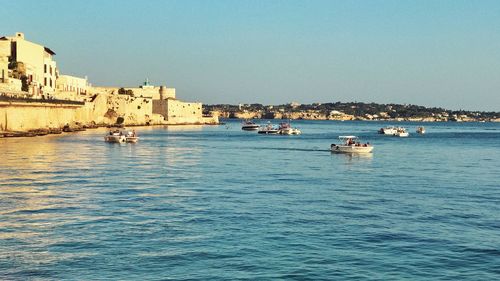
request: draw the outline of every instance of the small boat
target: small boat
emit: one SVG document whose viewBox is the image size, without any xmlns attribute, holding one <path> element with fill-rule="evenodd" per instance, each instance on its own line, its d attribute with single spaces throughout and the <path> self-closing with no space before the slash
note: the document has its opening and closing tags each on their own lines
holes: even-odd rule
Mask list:
<svg viewBox="0 0 500 281">
<path fill-rule="evenodd" d="M 374 147 L 368 143 L 369 142 L 363 144 L 359 142 L 359 138 L 356 136 L 339 136 L 339 140 L 341 141 L 341 144 L 331 144 L 331 151 L 337 153 L 370 153 L 373 151 Z"/>
<path fill-rule="evenodd" d="M 397 128 L 393 126 L 389 126 L 391 127 L 380 128 L 378 131 L 379 134 L 391 135 L 395 135 L 397 131 L 398 128 Z"/>
<path fill-rule="evenodd" d="M 290 122 L 285 122 L 281 123 L 278 129 L 278 133 L 282 135 L 296 135 L 301 134 L 301 132 L 300 130 L 296 128 L 292 128 Z"/>
<path fill-rule="evenodd" d="M 409 134 L 406 130 L 406 129 L 402 127 L 398 127 L 396 132 L 395 136 L 402 137 L 408 137 L 409 135 Z"/>
<path fill-rule="evenodd" d="M 139 138 L 135 132 L 136 131 L 134 131 L 133 131 L 113 130 L 115 131 L 110 131 L 104 138 L 105 141 L 111 143 L 123 143 L 127 142 L 130 143 L 134 143 L 138 142 Z"/>
<path fill-rule="evenodd" d="M 129 143 L 137 143 L 139 139 L 139 138 L 136 133 L 134 129 L 133 131 L 128 131 L 126 134 L 126 139 L 125 141 Z"/>
<path fill-rule="evenodd" d="M 421 126 L 417 128 L 416 133 L 421 134 L 425 134 L 425 128 L 422 126 Z"/>
<path fill-rule="evenodd" d="M 123 133 L 122 131 L 116 130 L 114 131 L 110 131 L 104 138 L 105 141 L 111 143 L 123 143 L 126 141 L 126 137 Z"/>
<path fill-rule="evenodd" d="M 266 126 L 263 126 L 259 127 L 258 132 L 260 134 L 278 134 L 279 130 L 279 129 L 274 126 L 269 122 Z"/>
<path fill-rule="evenodd" d="M 249 120 L 244 120 L 246 121 L 242 123 L 242 130 L 253 131 L 253 130 L 257 130 L 259 129 L 259 125 L 254 122 Z"/>
</svg>

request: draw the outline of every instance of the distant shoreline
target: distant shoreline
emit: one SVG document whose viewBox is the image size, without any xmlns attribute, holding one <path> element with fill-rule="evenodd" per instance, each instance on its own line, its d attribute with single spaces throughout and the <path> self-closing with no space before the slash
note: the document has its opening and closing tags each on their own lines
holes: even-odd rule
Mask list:
<svg viewBox="0 0 500 281">
<path fill-rule="evenodd" d="M 322 103 L 304 104 L 292 103 L 281 105 L 267 105 L 257 104 L 233 105 L 227 104 L 205 105 L 203 110 L 207 114 L 217 115 L 222 118 L 251 119 L 280 119 L 303 120 L 329 120 L 346 121 L 350 120 L 369 121 L 378 121 L 399 122 L 403 121 L 418 122 L 500 122 L 500 112 L 471 111 L 457 110 L 449 110 L 441 108 L 402 104 L 391 104 L 361 103 L 353 102 L 347 103 L 338 102 L 334 103 Z"/>
<path fill-rule="evenodd" d="M 473 120 L 471 121 L 455 121 L 451 120 L 445 121 L 432 121 L 410 120 L 384 119 L 368 119 L 364 120 L 358 119 L 349 120 L 333 119 L 302 119 L 280 118 L 248 118 L 224 117 L 220 117 L 222 122 L 225 120 L 283 120 L 306 121 L 326 121 L 357 122 L 385 122 L 389 123 L 394 122 L 403 122 L 426 123 L 499 123 L 500 120 L 482 121 Z"/>
</svg>

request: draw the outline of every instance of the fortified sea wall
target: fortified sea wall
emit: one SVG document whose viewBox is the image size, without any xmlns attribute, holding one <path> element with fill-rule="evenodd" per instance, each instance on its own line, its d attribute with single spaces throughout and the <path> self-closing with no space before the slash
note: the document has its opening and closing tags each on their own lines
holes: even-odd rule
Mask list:
<svg viewBox="0 0 500 281">
<path fill-rule="evenodd" d="M 6 102 L 0 101 L 0 131 L 25 131 L 42 128 L 60 128 L 67 124 L 76 120 L 76 112 L 82 105 L 60 104 L 50 104 L 45 102 L 27 103 L 22 101 L 20 102 Z"/>
<path fill-rule="evenodd" d="M 93 126 L 103 126 L 116 124 L 119 119 L 125 126 L 148 125 L 206 124 L 218 124 L 218 116 L 203 117 L 202 112 L 202 103 L 187 103 L 174 99 L 154 100 L 150 97 L 122 95 L 111 92 L 104 92 L 93 96 L 89 101 L 81 102 L 62 100 L 48 100 L 6 97 L 0 97 L 0 131 L 26 131 L 40 129 L 62 128 L 66 125 Z"/>
<path fill-rule="evenodd" d="M 153 100 L 153 112 L 159 114 L 163 117 L 163 121 L 169 124 L 218 124 L 218 116 L 202 116 L 202 103 L 198 103 L 184 102 L 174 99 L 169 98 L 164 100 Z"/>
<path fill-rule="evenodd" d="M 11 99 L 0 99 L 0 131 L 25 131 L 37 129 L 57 128 L 61 128 L 66 125 L 78 124 L 90 126 L 97 125 L 111 125 L 116 123 L 119 117 L 123 117 L 123 125 L 139 125 L 162 124 L 162 116 L 156 114 L 152 114 L 152 99 L 138 98 L 106 94 L 98 94 L 92 101 L 86 102 L 76 102 L 53 100 L 33 100 Z"/>
</svg>

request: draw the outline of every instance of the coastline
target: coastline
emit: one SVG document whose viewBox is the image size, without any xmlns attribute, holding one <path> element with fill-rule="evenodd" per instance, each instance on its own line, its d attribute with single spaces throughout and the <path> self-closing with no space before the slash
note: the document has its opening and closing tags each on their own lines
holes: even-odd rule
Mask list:
<svg viewBox="0 0 500 281">
<path fill-rule="evenodd" d="M 308 120 L 367 121 L 378 121 L 399 122 L 403 121 L 418 122 L 500 122 L 500 112 L 452 110 L 442 108 L 403 104 L 384 104 L 353 102 L 337 102 L 333 103 L 325 103 L 301 104 L 295 103 L 276 105 L 248 104 L 233 105 L 227 104 L 205 105 L 205 112 L 224 118 L 249 119 L 275 119 Z"/>
<path fill-rule="evenodd" d="M 250 120 L 248 119 L 255 120 L 298 120 L 321 121 L 352 121 L 356 122 L 356 121 L 379 122 L 409 122 L 432 123 L 447 123 L 445 122 L 456 123 L 464 122 L 471 123 L 486 123 L 484 122 L 496 123 L 500 122 L 500 118 L 485 120 L 477 120 L 473 119 L 467 120 L 456 120 L 452 119 L 442 120 L 435 119 L 435 120 L 428 119 L 422 118 L 424 119 L 411 118 L 379 119 L 371 119 L 359 117 L 354 117 L 353 119 L 331 118 L 255 118 L 233 117 L 223 117 L 224 119 L 233 120 Z"/>
<path fill-rule="evenodd" d="M 116 125 L 125 126 L 181 125 L 193 125 L 218 124 L 218 117 L 202 115 L 202 107 L 201 103 L 192 104 L 198 108 L 195 112 L 189 111 L 182 108 L 166 109 L 170 105 L 160 100 L 149 98 L 141 98 L 113 93 L 98 93 L 93 96 L 91 100 L 83 101 L 78 101 L 51 99 L 20 98 L 15 96 L 0 95 L 0 137 L 30 137 L 51 134 L 59 134 L 64 131 L 69 132 L 78 131 L 100 127 L 107 127 Z M 159 106 L 153 106 L 158 100 Z"/>
<path fill-rule="evenodd" d="M 96 126 L 84 128 L 80 128 L 69 131 L 65 131 L 61 129 L 50 130 L 48 129 L 38 129 L 26 131 L 0 131 L 0 139 L 19 138 L 28 138 L 37 137 L 52 136 L 78 133 L 89 130 L 108 129 L 114 127 L 113 125 L 104 125 L 100 126 Z M 137 124 L 122 126 L 125 127 L 141 128 L 162 127 L 167 127 L 171 126 L 173 127 L 196 126 L 215 126 L 220 124 L 218 122 L 217 124 L 211 123 L 182 123 L 177 124 L 148 124 L 150 125 L 142 124 Z"/>
</svg>

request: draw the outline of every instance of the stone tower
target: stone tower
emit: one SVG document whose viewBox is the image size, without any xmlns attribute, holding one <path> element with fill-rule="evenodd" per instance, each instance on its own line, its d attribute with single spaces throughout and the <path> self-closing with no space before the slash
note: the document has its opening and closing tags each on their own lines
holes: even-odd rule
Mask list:
<svg viewBox="0 0 500 281">
<path fill-rule="evenodd" d="M 163 101 L 167 94 L 167 91 L 165 86 L 160 86 L 159 93 L 160 97 L 161 98 L 159 99 Z"/>
</svg>

